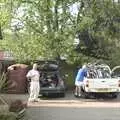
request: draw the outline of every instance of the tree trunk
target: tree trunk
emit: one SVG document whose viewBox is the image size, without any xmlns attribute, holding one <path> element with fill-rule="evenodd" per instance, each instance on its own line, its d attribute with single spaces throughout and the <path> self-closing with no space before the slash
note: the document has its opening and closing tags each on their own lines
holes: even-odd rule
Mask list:
<svg viewBox="0 0 120 120">
<path fill-rule="evenodd" d="M 59 27 L 58 22 L 58 2 L 60 1 L 56 0 L 55 7 L 55 26 L 54 27 L 55 31 L 58 31 Z"/>
<path fill-rule="evenodd" d="M 3 38 L 1 26 L 0 27 L 0 38 L 2 41 Z"/>
<path fill-rule="evenodd" d="M 50 4 L 50 0 L 45 1 L 47 2 L 46 5 L 47 10 L 46 17 L 46 22 L 48 33 L 50 33 L 52 31 L 51 26 L 51 13 Z"/>
</svg>

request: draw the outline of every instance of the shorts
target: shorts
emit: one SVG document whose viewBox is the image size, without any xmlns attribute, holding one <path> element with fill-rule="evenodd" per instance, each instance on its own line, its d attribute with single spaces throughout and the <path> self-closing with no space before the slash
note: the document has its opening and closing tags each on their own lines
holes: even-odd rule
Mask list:
<svg viewBox="0 0 120 120">
<path fill-rule="evenodd" d="M 79 81 L 75 81 L 75 86 L 83 86 L 83 82 Z"/>
</svg>

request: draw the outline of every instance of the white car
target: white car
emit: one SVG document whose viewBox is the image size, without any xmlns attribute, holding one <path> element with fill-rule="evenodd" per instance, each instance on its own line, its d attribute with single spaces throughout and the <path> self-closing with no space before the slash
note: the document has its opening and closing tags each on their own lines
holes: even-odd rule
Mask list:
<svg viewBox="0 0 120 120">
<path fill-rule="evenodd" d="M 95 66 L 94 67 L 94 68 L 91 67 L 89 71 L 88 69 L 88 73 L 89 72 L 87 77 L 84 80 L 83 88 L 82 91 L 83 89 L 83 94 L 85 94 L 87 96 L 94 95 L 92 96 L 103 95 L 109 96 L 113 98 L 116 98 L 120 91 L 120 77 L 116 75 L 114 75 L 115 73 L 114 71 L 119 68 L 120 68 L 120 65 L 119 67 L 115 67 L 112 71 L 108 65 L 97 65 Z M 90 73 L 90 70 L 93 72 Z M 93 70 L 91 70 L 92 68 Z"/>
</svg>

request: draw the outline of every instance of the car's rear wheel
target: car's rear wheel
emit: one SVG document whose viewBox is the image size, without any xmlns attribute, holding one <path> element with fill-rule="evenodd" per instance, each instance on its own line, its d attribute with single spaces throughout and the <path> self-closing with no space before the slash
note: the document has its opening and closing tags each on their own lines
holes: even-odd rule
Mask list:
<svg viewBox="0 0 120 120">
<path fill-rule="evenodd" d="M 115 99 L 115 97 L 116 99 L 118 95 L 116 93 L 112 93 L 111 96 L 111 98 Z"/>
<path fill-rule="evenodd" d="M 65 93 L 59 93 L 59 97 L 65 97 Z"/>
</svg>

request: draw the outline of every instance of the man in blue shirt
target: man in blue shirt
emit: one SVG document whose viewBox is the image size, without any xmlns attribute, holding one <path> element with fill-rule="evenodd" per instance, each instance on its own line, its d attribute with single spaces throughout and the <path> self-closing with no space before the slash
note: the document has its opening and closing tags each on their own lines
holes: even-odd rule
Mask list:
<svg viewBox="0 0 120 120">
<path fill-rule="evenodd" d="M 80 98 L 81 94 L 81 88 L 83 85 L 84 76 L 85 78 L 87 75 L 87 66 L 85 65 L 83 65 L 82 68 L 79 69 L 75 80 L 75 87 L 76 85 L 75 92 L 75 96 L 79 96 Z"/>
</svg>

